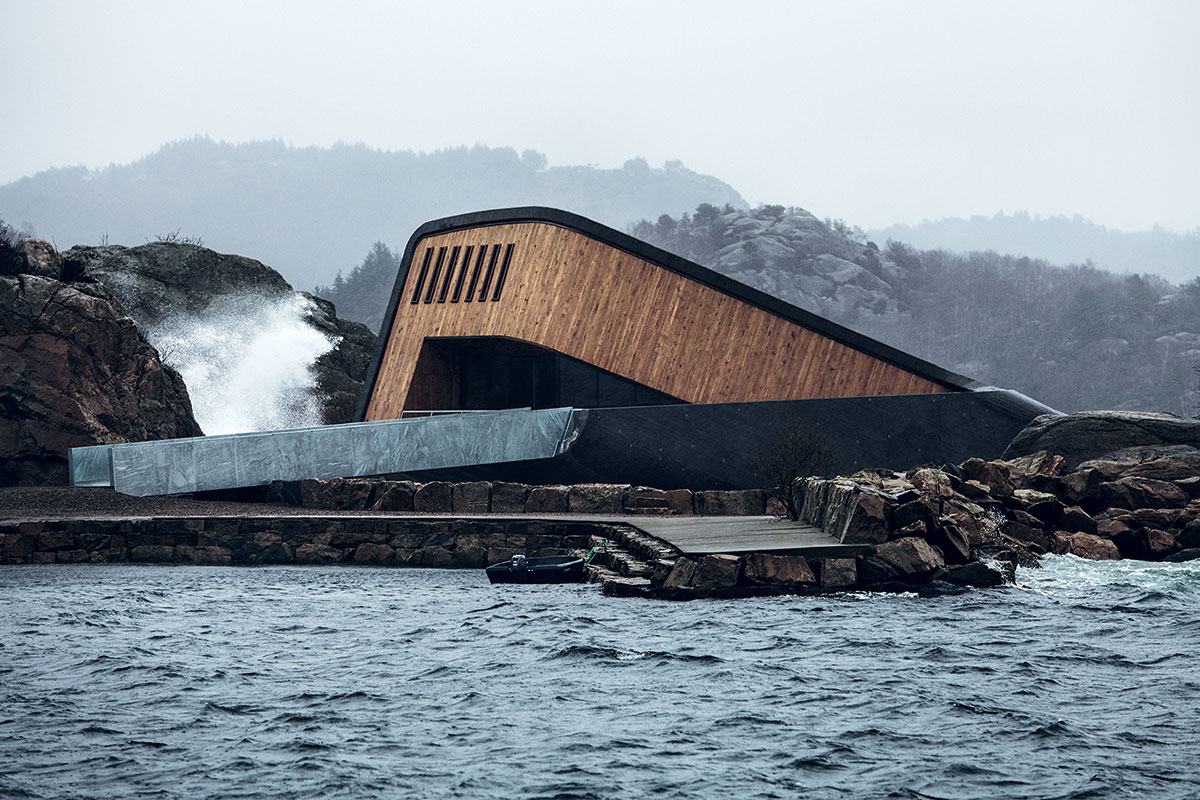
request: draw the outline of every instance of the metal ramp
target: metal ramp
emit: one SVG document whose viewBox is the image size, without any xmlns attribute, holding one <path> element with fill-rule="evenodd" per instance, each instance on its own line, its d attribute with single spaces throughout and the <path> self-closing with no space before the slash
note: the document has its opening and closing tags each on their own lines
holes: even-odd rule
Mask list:
<svg viewBox="0 0 1200 800">
<path fill-rule="evenodd" d="M 110 487 L 126 495 L 148 496 L 265 485 L 273 481 L 362 476 L 553 458 L 568 449 L 577 435 L 578 413 L 571 407 L 537 410 L 512 410 L 450 413 L 383 421 L 74 448 L 68 453 L 71 485 Z"/>
</svg>

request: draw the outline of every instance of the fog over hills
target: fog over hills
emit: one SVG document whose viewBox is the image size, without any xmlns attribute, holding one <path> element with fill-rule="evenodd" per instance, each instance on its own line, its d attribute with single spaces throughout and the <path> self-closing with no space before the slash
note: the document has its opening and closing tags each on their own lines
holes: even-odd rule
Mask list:
<svg viewBox="0 0 1200 800">
<path fill-rule="evenodd" d="M 360 145 L 296 148 L 277 141 L 230 144 L 199 137 L 167 145 L 134 163 L 94 170 L 78 167 L 51 169 L 0 187 L 0 218 L 64 249 L 76 244 L 140 244 L 170 235 L 199 240 L 217 251 L 251 256 L 278 269 L 295 287 L 309 289 L 354 266 L 377 240 L 402 249 L 417 225 L 434 218 L 496 207 L 543 205 L 567 209 L 620 229 L 640 218 L 687 211 L 702 203 L 748 207 L 737 191 L 718 179 L 693 172 L 676 160 L 654 169 L 641 158 L 632 158 L 619 169 L 572 166 L 546 168 L 546 158 L 538 152 L 479 146 L 422 153 L 377 150 Z"/>
<path fill-rule="evenodd" d="M 1157 227 L 1149 231 L 1125 232 L 1094 223 L 1077 215 L 1044 217 L 1018 212 L 1010 215 L 998 213 L 991 217 L 949 218 L 912 225 L 894 225 L 867 233 L 878 242 L 900 241 L 922 249 L 941 249 L 957 252 L 987 251 L 1038 258 L 1060 265 L 1090 262 L 1103 269 L 1128 273 L 1152 273 L 1176 283 L 1184 283 L 1200 276 L 1200 226 L 1184 234 Z"/>
<path fill-rule="evenodd" d="M 637 236 L 790 302 L 973 378 L 1023 391 L 1061 410 L 1096 408 L 1155 409 L 1190 415 L 1200 409 L 1200 277 L 1200 229 L 1183 235 L 1162 229 L 1126 234 L 1077 218 L 1001 214 L 865 232 L 848 222 L 780 204 L 749 208 L 738 191 L 717 178 L 698 174 L 676 160 L 656 169 L 637 157 L 617 169 L 577 166 L 548 168 L 541 153 L 479 146 L 426 153 L 382 151 L 359 145 L 297 148 L 275 141 L 231 145 L 199 137 L 163 147 L 135 163 L 98 169 L 60 167 L 0 187 L 0 219 L 66 248 L 76 244 L 140 244 L 163 237 L 200 241 L 217 251 L 248 256 L 276 268 L 297 288 L 312 290 L 336 303 L 340 315 L 378 329 L 406 242 L 416 227 L 429 219 L 488 208 L 534 204 L 565 208 Z"/>
</svg>

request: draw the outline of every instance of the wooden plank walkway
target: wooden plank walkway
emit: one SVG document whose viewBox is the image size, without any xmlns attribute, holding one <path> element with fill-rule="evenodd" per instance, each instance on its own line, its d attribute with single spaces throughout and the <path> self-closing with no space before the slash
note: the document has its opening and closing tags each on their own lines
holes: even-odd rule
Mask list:
<svg viewBox="0 0 1200 800">
<path fill-rule="evenodd" d="M 768 552 L 778 554 L 800 554 L 812 557 L 850 557 L 871 550 L 870 546 L 841 544 L 836 538 L 811 525 L 769 516 L 743 517 L 664 517 L 628 516 L 620 520 L 674 546 L 685 555 L 725 554 L 741 554 L 753 552 Z"/>
<path fill-rule="evenodd" d="M 146 513 L 152 510 L 148 508 L 129 513 L 89 512 L 72 509 L 64 512 L 40 514 L 24 509 L 15 513 L 0 508 L 0 522 L 7 524 L 69 519 L 80 520 L 123 520 L 228 518 L 235 519 L 270 518 L 295 521 L 340 519 L 368 521 L 386 519 L 434 520 L 443 521 L 464 520 L 493 521 L 518 520 L 552 522 L 594 522 L 628 525 L 669 544 L 685 555 L 765 553 L 799 554 L 814 558 L 849 557 L 872 550 L 868 545 L 847 545 L 813 526 L 769 516 L 679 516 L 585 514 L 462 514 L 444 513 L 384 515 L 365 513 L 339 513 L 335 511 L 274 508 L 257 513 Z"/>
</svg>

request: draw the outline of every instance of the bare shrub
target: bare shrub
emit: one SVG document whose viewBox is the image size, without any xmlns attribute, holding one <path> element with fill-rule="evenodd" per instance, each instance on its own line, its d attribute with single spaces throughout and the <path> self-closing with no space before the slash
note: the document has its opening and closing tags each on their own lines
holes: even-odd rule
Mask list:
<svg viewBox="0 0 1200 800">
<path fill-rule="evenodd" d="M 154 241 L 162 243 L 179 243 L 200 246 L 204 245 L 202 238 L 197 236 L 187 236 L 181 234 L 181 229 L 178 228 L 173 231 L 163 234 L 156 234 Z"/>
<path fill-rule="evenodd" d="M 779 423 L 772 431 L 772 442 L 760 454 L 757 460 L 758 477 L 767 496 L 777 498 L 784 506 L 790 519 L 798 521 L 800 512 L 797 494 L 797 482 L 803 478 L 811 476 L 823 477 L 829 474 L 833 459 L 833 450 L 828 440 L 798 419 L 790 418 Z"/>
<path fill-rule="evenodd" d="M 0 218 L 0 274 L 12 274 L 23 272 L 25 267 L 25 257 L 18 249 L 18 245 L 22 239 L 28 238 Z"/>
</svg>

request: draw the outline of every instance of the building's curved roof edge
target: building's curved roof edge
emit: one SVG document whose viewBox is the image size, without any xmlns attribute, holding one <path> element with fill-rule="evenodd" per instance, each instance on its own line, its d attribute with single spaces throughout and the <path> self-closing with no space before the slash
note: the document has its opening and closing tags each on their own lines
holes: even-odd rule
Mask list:
<svg viewBox="0 0 1200 800">
<path fill-rule="evenodd" d="M 549 223 L 572 230 L 678 274 L 886 362 L 952 389 L 969 390 L 981 388 L 982 384 L 852 330 L 629 235 L 577 214 L 559 209 L 540 206 L 524 206 L 479 211 L 432 220 L 419 226 L 409 239 L 383 321 L 357 410 L 356 419 L 363 420 L 387 344 L 387 335 L 393 324 L 416 244 L 425 237 L 468 228 L 527 222 Z"/>
</svg>

